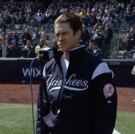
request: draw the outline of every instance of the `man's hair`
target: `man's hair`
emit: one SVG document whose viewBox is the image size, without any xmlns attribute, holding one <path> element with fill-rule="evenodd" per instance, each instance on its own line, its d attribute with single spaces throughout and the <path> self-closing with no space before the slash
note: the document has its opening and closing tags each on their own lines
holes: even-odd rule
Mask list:
<svg viewBox="0 0 135 134">
<path fill-rule="evenodd" d="M 83 27 L 82 29 L 82 23 L 79 17 L 76 15 L 72 13 L 68 12 L 65 13 L 61 15 L 56 19 L 54 23 L 54 28 L 56 24 L 59 23 L 69 23 L 70 27 L 74 32 L 74 34 L 79 30 L 82 32 Z"/>
</svg>

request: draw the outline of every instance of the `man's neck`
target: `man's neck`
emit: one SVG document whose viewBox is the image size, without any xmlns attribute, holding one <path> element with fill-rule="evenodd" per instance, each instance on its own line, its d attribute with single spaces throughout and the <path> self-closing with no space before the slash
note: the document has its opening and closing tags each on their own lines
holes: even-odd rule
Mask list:
<svg viewBox="0 0 135 134">
<path fill-rule="evenodd" d="M 63 55 L 66 60 L 69 60 L 69 52 L 64 52 L 64 54 Z"/>
</svg>

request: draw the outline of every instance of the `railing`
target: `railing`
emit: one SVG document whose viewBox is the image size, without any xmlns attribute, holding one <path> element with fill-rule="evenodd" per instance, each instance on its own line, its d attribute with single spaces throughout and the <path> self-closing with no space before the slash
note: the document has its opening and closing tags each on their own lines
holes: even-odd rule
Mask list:
<svg viewBox="0 0 135 134">
<path fill-rule="evenodd" d="M 7 28 L 7 29 L 12 30 L 24 30 L 24 28 L 33 28 L 38 27 L 39 28 L 43 26 L 45 24 L 40 24 L 36 23 L 32 24 L 33 23 L 28 24 L 24 23 L 25 24 L 6 24 Z M 53 24 L 46 24 L 46 28 L 49 28 L 47 29 L 52 28 L 53 28 Z"/>
<path fill-rule="evenodd" d="M 116 46 L 115 46 L 112 53 L 110 57 L 110 59 L 115 59 L 116 55 Z"/>
<path fill-rule="evenodd" d="M 118 39 L 116 43 L 116 45 L 113 50 L 112 55 L 111 53 L 110 59 L 118 59 L 119 52 L 120 42 L 121 44 L 120 39 Z"/>
</svg>

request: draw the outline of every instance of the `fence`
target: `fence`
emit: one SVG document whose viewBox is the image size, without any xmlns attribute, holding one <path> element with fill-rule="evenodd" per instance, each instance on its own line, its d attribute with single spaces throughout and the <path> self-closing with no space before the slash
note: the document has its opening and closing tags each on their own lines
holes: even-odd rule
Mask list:
<svg viewBox="0 0 135 134">
<path fill-rule="evenodd" d="M 28 28 L 30 31 L 34 31 L 35 28 L 41 28 L 43 25 L 36 23 L 32 23 L 34 24 L 31 23 L 29 24 L 6 24 L 7 28 L 7 32 L 10 31 L 15 30 L 19 31 L 23 31 L 26 29 L 24 28 Z M 53 28 L 53 24 L 49 23 L 45 25 L 46 32 L 47 31 L 50 33 L 54 33 Z"/>
<path fill-rule="evenodd" d="M 24 82 L 29 83 L 30 71 L 31 71 L 33 83 L 39 83 L 41 78 L 41 71 L 39 66 L 39 62 L 37 61 L 35 61 L 31 70 L 29 69 L 32 59 L 28 59 L 20 58 L 19 59 L 13 58 L 0 58 L 0 81 L 1 83 L 5 82 L 7 83 L 12 82 L 17 83 Z M 135 61 L 131 60 L 111 60 L 107 59 L 109 60 L 103 60 L 109 65 L 110 69 L 114 72 L 115 76 L 114 79 L 117 86 L 135 86 L 135 76 L 131 75 L 131 73 L 132 69 L 135 64 Z"/>
<path fill-rule="evenodd" d="M 111 59 L 117 59 L 121 58 L 122 60 L 122 57 L 119 57 L 119 49 L 121 41 L 120 39 L 117 39 L 116 45 L 115 45 L 111 55 L 110 58 Z"/>
</svg>

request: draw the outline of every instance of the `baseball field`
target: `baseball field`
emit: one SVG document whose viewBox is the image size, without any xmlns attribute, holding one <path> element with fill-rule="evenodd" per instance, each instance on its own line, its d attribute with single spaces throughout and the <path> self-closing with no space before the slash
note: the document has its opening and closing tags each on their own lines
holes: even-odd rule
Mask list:
<svg viewBox="0 0 135 134">
<path fill-rule="evenodd" d="M 31 94 L 30 85 L 28 84 L 0 84 L 0 134 L 32 134 L 33 132 L 32 120 L 31 103 Z M 115 129 L 121 133 L 122 134 L 135 134 L 135 88 L 121 87 L 117 87 L 118 101 L 118 108 L 117 119 Z M 36 106 L 38 90 L 39 85 L 37 84 L 33 84 L 33 90 L 34 110 L 34 120 L 36 123 Z"/>
</svg>

